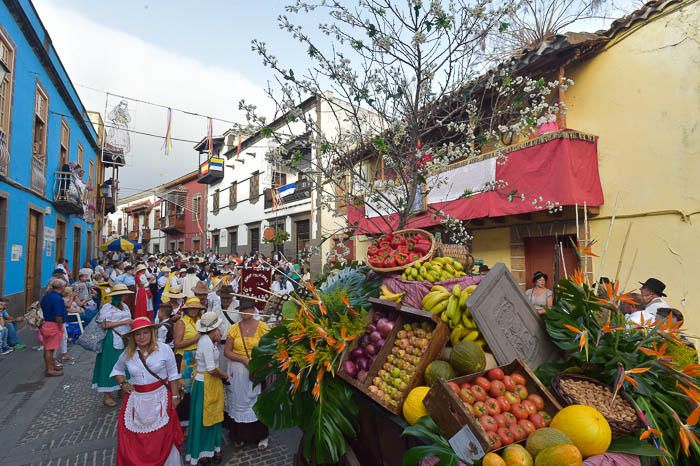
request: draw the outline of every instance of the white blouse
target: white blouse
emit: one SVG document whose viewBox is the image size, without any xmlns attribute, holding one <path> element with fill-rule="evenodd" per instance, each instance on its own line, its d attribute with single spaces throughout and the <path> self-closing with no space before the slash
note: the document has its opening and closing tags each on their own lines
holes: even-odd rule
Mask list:
<svg viewBox="0 0 700 466">
<path fill-rule="evenodd" d="M 99 313 L 99 319 L 108 322 L 117 322 L 131 319 L 131 312 L 126 304 L 122 304 L 124 309 L 118 308 L 110 303 L 103 305 Z M 114 333 L 113 338 L 113 348 L 119 350 L 124 350 L 124 345 L 122 339 L 120 336 L 130 331 L 130 324 L 124 324 L 113 328 L 119 335 Z"/>
<path fill-rule="evenodd" d="M 203 374 L 206 372 L 212 371 L 219 367 L 219 360 L 220 352 L 217 346 L 212 341 L 208 335 L 202 335 L 197 344 L 196 358 L 196 366 L 197 374 L 195 378 L 197 380 L 203 380 Z"/>
<path fill-rule="evenodd" d="M 175 358 L 173 351 L 168 345 L 159 342 L 156 349 L 153 353 L 149 354 L 146 360 L 148 367 L 159 377 L 164 380 L 171 381 L 178 380 L 181 376 L 178 371 Z M 129 382 L 134 385 L 145 385 L 154 383 L 159 381 L 153 377 L 143 365 L 137 353 L 136 353 L 129 359 L 124 351 L 120 356 L 111 373 L 110 378 L 118 375 L 125 376 L 128 370 L 130 377 Z"/>
</svg>

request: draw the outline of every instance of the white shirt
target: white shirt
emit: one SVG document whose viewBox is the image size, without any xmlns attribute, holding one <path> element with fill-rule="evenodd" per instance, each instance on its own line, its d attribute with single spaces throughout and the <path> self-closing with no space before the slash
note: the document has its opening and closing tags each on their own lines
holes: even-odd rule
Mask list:
<svg viewBox="0 0 700 466">
<path fill-rule="evenodd" d="M 291 293 L 294 289 L 293 290 L 293 286 L 289 280 L 285 281 L 286 285 L 284 289 L 279 281 L 274 281 L 271 286 L 271 291 L 278 294 L 287 294 Z"/>
<path fill-rule="evenodd" d="M 204 335 L 198 340 L 196 355 L 196 366 L 197 374 L 195 379 L 203 381 L 203 374 L 206 372 L 212 371 L 219 367 L 219 357 L 220 353 L 218 347 L 212 341 L 208 335 Z"/>
<path fill-rule="evenodd" d="M 217 305 L 220 305 L 221 301 L 220 297 L 219 296 L 216 292 L 217 291 L 213 291 L 208 294 L 207 301 L 207 312 L 213 311 Z"/>
<path fill-rule="evenodd" d="M 195 274 L 187 274 L 183 280 L 183 292 L 185 292 L 187 298 L 196 296 L 192 290 L 196 285 L 199 280 Z"/>
<path fill-rule="evenodd" d="M 178 371 L 173 350 L 165 344 L 159 342 L 155 351 L 146 357 L 146 362 L 151 371 L 152 371 L 162 379 L 170 381 L 179 380 L 181 376 Z M 118 375 L 125 376 L 127 370 L 130 376 L 129 382 L 134 385 L 145 385 L 154 383 L 159 381 L 153 377 L 143 365 L 137 353 L 136 352 L 131 358 L 127 358 L 125 351 L 120 356 L 111 373 L 110 378 Z"/>
<path fill-rule="evenodd" d="M 99 313 L 99 318 L 104 321 L 111 322 L 117 322 L 131 319 L 131 313 L 127 305 L 123 304 L 122 305 L 124 309 L 120 309 L 109 303 L 103 305 Z M 123 350 L 124 348 L 123 342 L 121 337 L 115 333 L 113 336 L 113 348 L 119 350 Z M 130 324 L 123 324 L 112 329 L 122 335 L 130 330 Z"/>
<path fill-rule="evenodd" d="M 222 319 L 222 324 L 218 327 L 222 334 L 222 339 L 226 339 L 228 331 L 232 324 L 231 321 L 235 324 L 241 320 L 240 314 L 227 312 L 228 313 L 222 312 L 224 311 L 220 302 L 214 307 L 213 311 L 216 312 L 217 316 Z M 227 311 L 236 311 L 238 308 L 238 300 L 234 298 L 232 302 L 226 310 Z"/>
<path fill-rule="evenodd" d="M 158 288 L 160 289 L 165 287 L 167 283 L 168 279 L 168 276 L 164 274 L 159 278 L 158 279 Z"/>
<path fill-rule="evenodd" d="M 668 308 L 669 306 L 667 302 L 661 297 L 657 297 L 652 300 L 642 311 L 638 311 L 628 315 L 627 319 L 633 323 L 640 324 L 643 316 L 644 321 L 647 322 L 651 320 L 652 322 L 656 320 L 656 316 L 658 309 L 663 308 Z"/>
</svg>

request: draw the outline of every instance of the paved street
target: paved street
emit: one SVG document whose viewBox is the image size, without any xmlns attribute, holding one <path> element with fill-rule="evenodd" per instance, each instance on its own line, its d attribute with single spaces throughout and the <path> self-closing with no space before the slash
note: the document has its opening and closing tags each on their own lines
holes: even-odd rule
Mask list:
<svg viewBox="0 0 700 466">
<path fill-rule="evenodd" d="M 116 427 L 117 408 L 108 408 L 102 405 L 100 396 L 90 388 L 94 354 L 72 345 L 68 351 L 75 359 L 74 364 L 66 364 L 64 377 L 44 379 L 41 353 L 31 349 L 37 344 L 32 330 L 26 328 L 20 331 L 20 338 L 27 348 L 0 357 L 0 466 L 40 465 L 44 466 L 73 465 L 111 465 L 115 463 Z M 298 433 L 293 431 L 273 432 L 269 450 L 261 455 L 253 447 L 235 451 L 224 439 L 224 464 L 240 466 L 275 466 L 290 465 L 299 440 Z"/>
</svg>

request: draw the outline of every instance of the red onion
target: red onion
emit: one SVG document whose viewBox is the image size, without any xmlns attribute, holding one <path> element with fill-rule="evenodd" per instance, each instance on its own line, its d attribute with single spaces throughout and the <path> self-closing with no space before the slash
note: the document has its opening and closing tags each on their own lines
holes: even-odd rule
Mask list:
<svg viewBox="0 0 700 466">
<path fill-rule="evenodd" d="M 369 335 L 367 334 L 363 334 L 360 338 L 358 343 L 359 347 L 363 348 L 367 346 L 370 342 Z"/>
<path fill-rule="evenodd" d="M 357 373 L 357 368 L 356 364 L 349 360 L 347 360 L 343 362 L 342 367 L 343 371 L 352 377 L 356 377 Z"/>
<path fill-rule="evenodd" d="M 364 349 L 365 355 L 368 356 L 372 356 L 376 354 L 378 350 L 374 344 L 370 343 Z"/>
<path fill-rule="evenodd" d="M 363 348 L 359 347 L 356 347 L 351 353 L 351 358 L 352 360 L 356 360 L 360 357 L 364 356 L 364 352 Z"/>
<path fill-rule="evenodd" d="M 369 359 L 365 357 L 362 357 L 357 359 L 356 364 L 356 368 L 362 371 L 368 371 L 369 369 L 370 364 L 369 363 Z"/>
<path fill-rule="evenodd" d="M 373 318 L 373 321 L 376 322 L 381 319 L 386 317 L 385 313 L 382 311 L 375 311 Z"/>
<path fill-rule="evenodd" d="M 380 319 L 377 323 L 377 329 L 381 336 L 381 337 L 385 338 L 390 334 L 393 329 L 394 323 L 386 319 Z"/>
<path fill-rule="evenodd" d="M 367 332 L 370 333 L 371 333 L 377 330 L 377 329 L 376 325 L 372 324 L 368 324 L 366 328 Z"/>
<path fill-rule="evenodd" d="M 379 339 L 375 344 L 375 345 L 378 351 L 379 350 L 383 347 L 385 343 L 385 339 Z"/>
<path fill-rule="evenodd" d="M 376 331 L 371 332 L 369 336 L 370 339 L 372 343 L 376 343 L 378 340 L 382 339 L 382 335 L 383 336 L 380 332 L 375 330 Z"/>
<path fill-rule="evenodd" d="M 363 381 L 367 378 L 368 375 L 368 371 L 364 370 L 360 370 L 357 375 L 358 380 Z"/>
</svg>

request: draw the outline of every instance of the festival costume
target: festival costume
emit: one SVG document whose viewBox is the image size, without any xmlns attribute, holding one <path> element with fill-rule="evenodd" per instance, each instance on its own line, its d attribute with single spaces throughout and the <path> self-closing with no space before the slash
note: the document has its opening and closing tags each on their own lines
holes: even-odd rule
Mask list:
<svg viewBox="0 0 700 466">
<path fill-rule="evenodd" d="M 183 426 L 187 426 L 189 422 L 190 402 L 190 394 L 193 383 L 195 368 L 195 360 L 197 348 L 197 342 L 187 347 L 175 349 L 175 352 L 185 392 L 184 398 L 178 407 L 178 413 Z M 200 333 L 195 328 L 196 320 L 185 314 L 180 320 L 183 322 L 185 329 L 183 337 L 183 341 L 189 340 L 195 337 Z"/>
<path fill-rule="evenodd" d="M 110 375 L 114 366 L 122 353 L 124 346 L 121 336 L 130 331 L 130 326 L 127 324 L 113 328 L 107 329 L 102 345 L 102 351 L 97 354 L 94 367 L 92 381 L 92 387 L 101 393 L 110 393 L 120 389 L 119 385 L 114 378 Z M 128 307 L 124 303 L 120 309 L 109 302 L 101 308 L 98 318 L 106 322 L 117 322 L 131 319 L 131 313 Z"/>
<path fill-rule="evenodd" d="M 137 352 L 129 359 L 125 352 L 120 356 L 111 373 L 112 377 L 118 375 L 127 376 L 135 391 L 130 394 L 125 394 L 118 420 L 117 439 L 117 466 L 181 466 L 181 460 L 178 448 L 182 446 L 184 438 L 176 410 L 173 408 L 171 392 L 167 386 L 149 373 L 148 368 L 164 382 L 176 381 L 179 377 L 173 352 L 166 344 L 158 343 L 156 350 L 145 358 L 148 370 L 144 365 Z"/>
<path fill-rule="evenodd" d="M 151 292 L 146 279 L 144 275 L 145 271 L 141 271 L 136 274 L 135 284 L 136 292 L 135 299 L 134 318 L 143 317 L 147 317 L 152 319 L 152 309 Z"/>
</svg>

